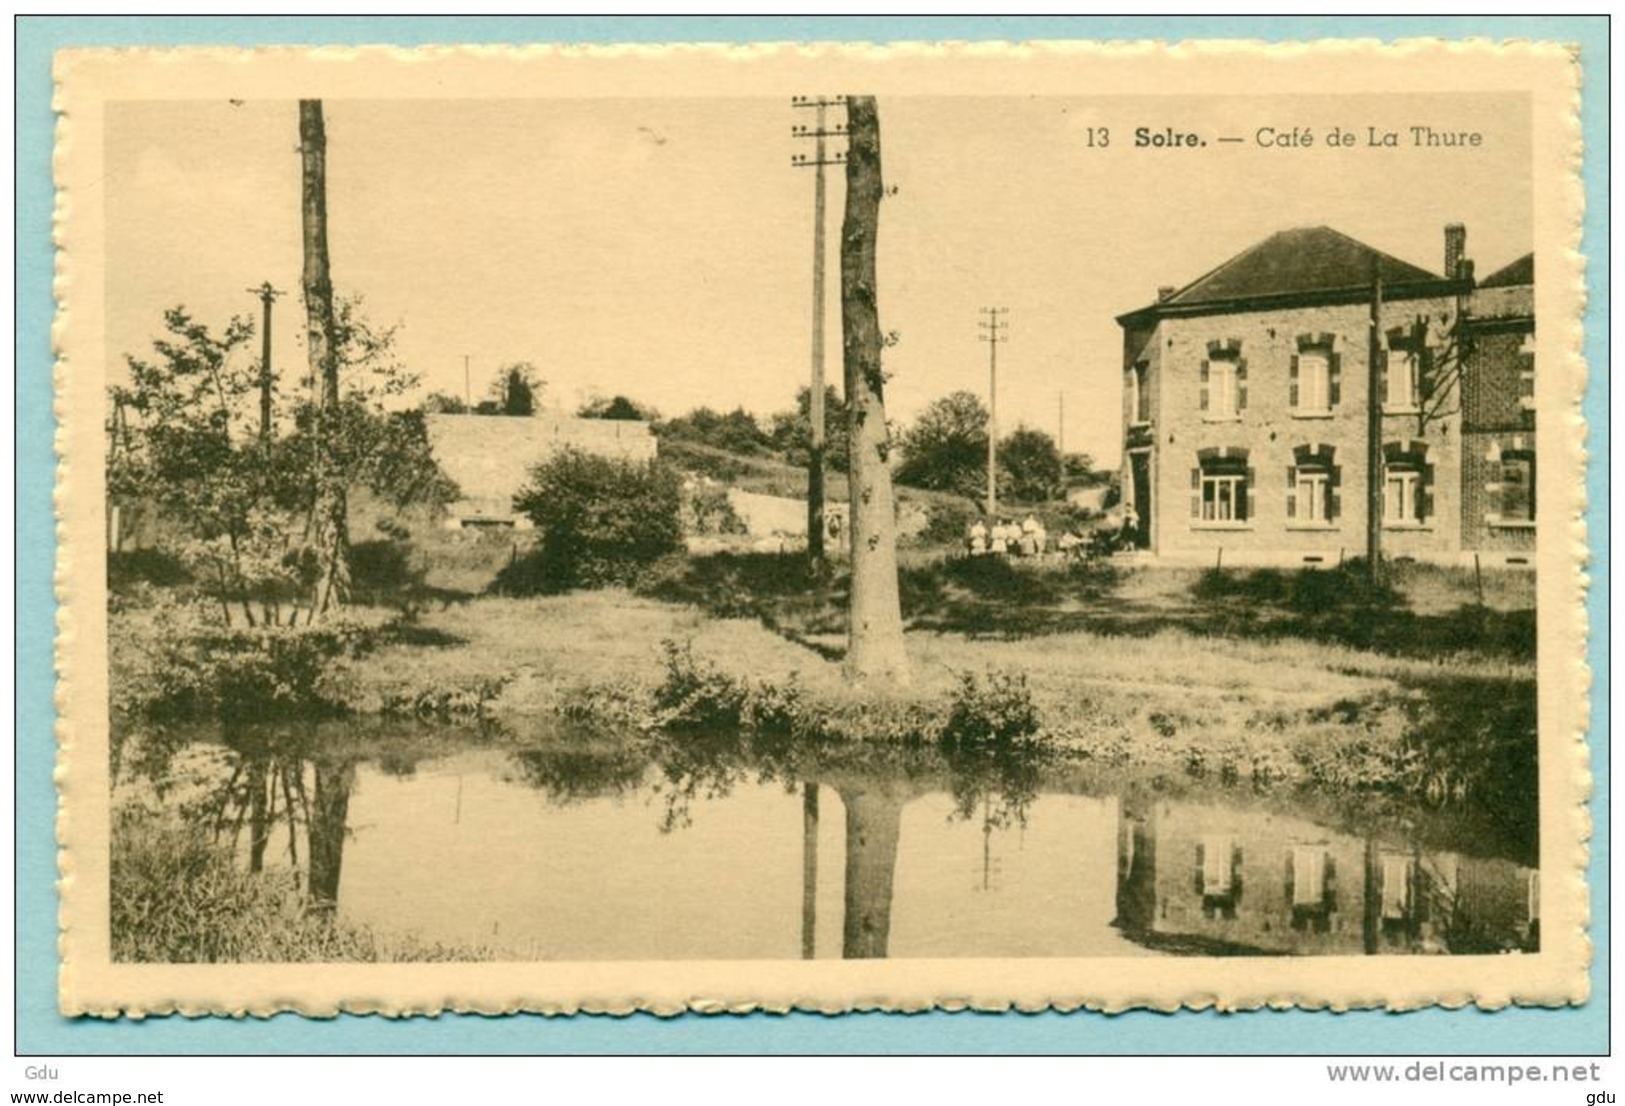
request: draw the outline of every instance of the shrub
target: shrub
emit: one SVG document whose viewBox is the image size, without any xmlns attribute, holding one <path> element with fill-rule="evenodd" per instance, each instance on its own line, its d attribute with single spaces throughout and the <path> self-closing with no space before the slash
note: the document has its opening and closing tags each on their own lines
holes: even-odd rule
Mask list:
<svg viewBox="0 0 1625 1106">
<path fill-rule="evenodd" d="M 533 469 L 529 483 L 515 498 L 515 508 L 535 522 L 539 537 L 538 563 L 499 582 L 507 590 L 551 591 L 634 583 L 641 568 L 682 548 L 680 481 L 674 471 L 657 460 L 644 463 L 598 456 L 568 448 Z"/>
<path fill-rule="evenodd" d="M 343 660 L 359 655 L 375 642 L 376 628 L 335 618 L 313 627 L 262 626 L 255 628 L 227 628 L 210 622 L 194 607 L 178 603 L 160 606 L 149 628 L 143 632 L 149 651 L 137 668 L 125 673 L 119 682 L 119 707 L 147 717 L 254 719 L 339 712 L 342 708 Z"/>
<path fill-rule="evenodd" d="M 1005 747 L 1025 741 L 1037 734 L 1040 726 L 1039 712 L 1023 675 L 991 673 L 984 684 L 972 673 L 962 675 L 953 695 L 948 716 L 941 733 L 941 743 L 948 748 Z"/>
<path fill-rule="evenodd" d="M 980 510 L 967 500 L 934 498 L 925 504 L 926 525 L 917 538 L 926 543 L 964 548 L 972 524 L 981 514 Z"/>
</svg>

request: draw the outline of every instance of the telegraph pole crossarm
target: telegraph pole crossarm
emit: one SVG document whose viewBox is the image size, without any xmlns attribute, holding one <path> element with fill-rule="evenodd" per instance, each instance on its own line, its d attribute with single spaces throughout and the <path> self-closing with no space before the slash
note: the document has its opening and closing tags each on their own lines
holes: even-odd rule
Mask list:
<svg viewBox="0 0 1625 1106">
<path fill-rule="evenodd" d="M 989 344 L 989 407 L 986 513 L 991 526 L 997 513 L 997 440 L 998 434 L 997 411 L 997 346 L 1009 340 L 1008 307 L 984 307 L 979 310 L 983 317 L 979 322 L 979 339 Z"/>
<path fill-rule="evenodd" d="M 792 138 L 815 140 L 813 154 L 796 153 L 791 156 L 792 167 L 812 167 L 815 171 L 811 371 L 810 375 L 807 548 L 810 567 L 816 570 L 824 561 L 825 506 L 824 455 L 826 447 L 824 363 L 826 166 L 845 164 L 846 152 L 828 150 L 828 139 L 846 137 L 846 124 L 830 124 L 827 117 L 828 108 L 845 106 L 845 97 L 792 97 L 792 108 L 813 109 L 816 113 L 814 125 L 795 124 L 791 129 Z"/>
</svg>

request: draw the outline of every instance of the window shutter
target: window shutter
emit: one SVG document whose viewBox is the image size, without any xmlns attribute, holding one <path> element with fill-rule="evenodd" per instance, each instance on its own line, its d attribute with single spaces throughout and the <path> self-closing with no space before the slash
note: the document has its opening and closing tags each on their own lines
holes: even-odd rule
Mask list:
<svg viewBox="0 0 1625 1106">
<path fill-rule="evenodd" d="M 1201 519 L 1201 467 L 1196 467 L 1191 470 L 1191 517 L 1196 520 Z"/>
<path fill-rule="evenodd" d="M 1193 882 L 1195 893 L 1202 896 L 1205 892 L 1204 867 L 1205 851 L 1204 844 L 1198 843 L 1195 847 L 1195 861 L 1193 875 Z"/>
<path fill-rule="evenodd" d="M 1299 405 L 1299 355 L 1292 355 L 1290 359 L 1289 378 L 1289 405 L 1295 410 Z"/>
<path fill-rule="evenodd" d="M 1232 894 L 1235 899 L 1239 899 L 1244 888 L 1243 873 L 1243 848 L 1238 844 L 1233 847 L 1232 854 Z"/>
<path fill-rule="evenodd" d="M 1433 518 L 1433 487 L 1435 466 L 1431 464 L 1422 466 L 1418 502 L 1418 522 L 1427 522 Z"/>
<path fill-rule="evenodd" d="M 1329 491 L 1328 521 L 1337 520 L 1341 515 L 1341 466 L 1334 466 L 1329 469 L 1328 481 L 1330 486 Z"/>
<path fill-rule="evenodd" d="M 1245 358 L 1235 361 L 1236 397 L 1236 410 L 1238 414 L 1247 408 L 1247 362 Z"/>
<path fill-rule="evenodd" d="M 1339 406 L 1341 398 L 1341 356 L 1334 352 L 1328 356 L 1328 405 L 1334 408 Z"/>
<path fill-rule="evenodd" d="M 1200 365 L 1199 379 L 1200 383 L 1199 406 L 1201 411 L 1209 411 L 1209 364 L 1208 360 L 1203 360 Z"/>
<path fill-rule="evenodd" d="M 1284 867 L 1285 879 L 1284 883 L 1286 903 L 1291 904 L 1295 903 L 1295 876 L 1293 852 L 1289 848 L 1284 855 Z"/>
<path fill-rule="evenodd" d="M 1257 480 L 1255 470 L 1250 467 L 1246 471 L 1244 492 L 1238 499 L 1237 506 L 1238 521 L 1244 521 L 1254 516 L 1254 499 Z"/>
<path fill-rule="evenodd" d="M 1297 498 L 1296 494 L 1297 468 L 1293 466 L 1288 466 L 1287 472 L 1286 516 L 1289 520 L 1297 518 Z M 1294 357 L 1294 368 L 1296 361 Z"/>
<path fill-rule="evenodd" d="M 1387 377 L 1388 369 L 1388 360 L 1386 351 L 1379 348 L 1374 354 L 1378 361 L 1378 395 L 1371 400 L 1380 407 L 1386 404 L 1388 391 Z"/>
</svg>

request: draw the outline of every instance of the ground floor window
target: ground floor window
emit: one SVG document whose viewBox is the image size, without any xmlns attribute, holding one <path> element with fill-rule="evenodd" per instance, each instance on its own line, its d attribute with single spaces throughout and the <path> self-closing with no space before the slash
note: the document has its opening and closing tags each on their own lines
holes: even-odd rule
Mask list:
<svg viewBox="0 0 1625 1106">
<path fill-rule="evenodd" d="M 1198 466 L 1192 470 L 1192 519 L 1204 524 L 1224 524 L 1244 522 L 1249 518 L 1252 477 L 1245 454 L 1237 450 L 1202 450 L 1198 458 Z"/>
<path fill-rule="evenodd" d="M 1289 524 L 1301 527 L 1327 526 L 1340 515 L 1339 470 L 1335 463 L 1335 449 L 1330 446 L 1305 444 L 1293 449 L 1293 464 L 1288 467 L 1286 475 L 1286 514 Z"/>
<path fill-rule="evenodd" d="M 1383 519 L 1385 525 L 1397 527 L 1418 526 L 1428 522 L 1432 515 L 1431 493 L 1432 469 L 1428 461 L 1426 445 L 1414 442 L 1391 443 L 1384 445 L 1383 494 Z"/>
<path fill-rule="evenodd" d="M 1502 454 L 1501 463 L 1500 500 L 1500 519 L 1509 522 L 1535 522 L 1535 459 L 1532 451 L 1509 451 Z"/>
<path fill-rule="evenodd" d="M 1384 517 L 1389 523 L 1414 524 L 1422 522 L 1419 503 L 1420 472 L 1414 469 L 1389 466 L 1385 475 Z"/>
</svg>

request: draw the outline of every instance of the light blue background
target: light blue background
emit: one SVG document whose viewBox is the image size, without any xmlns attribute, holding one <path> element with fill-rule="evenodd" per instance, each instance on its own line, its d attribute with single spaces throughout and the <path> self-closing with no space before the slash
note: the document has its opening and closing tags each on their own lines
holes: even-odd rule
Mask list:
<svg viewBox="0 0 1625 1106">
<path fill-rule="evenodd" d="M 1003 18 L 381 18 L 351 17 L 155 18 L 21 18 L 17 27 L 17 785 L 17 1049 L 20 1054 L 145 1053 L 922 1052 L 1245 1053 L 1603 1053 L 1608 1047 L 1607 473 L 1605 463 L 1593 463 L 1587 478 L 1594 560 L 1590 595 L 1595 839 L 1590 877 L 1595 958 L 1591 1002 L 1582 1009 L 1384 1013 L 1132 1014 L 757 1016 L 498 1018 L 455 1016 L 397 1022 L 353 1015 L 323 1023 L 284 1015 L 265 1021 L 163 1018 L 117 1023 L 66 1020 L 56 1014 L 52 693 L 53 568 L 51 366 L 51 55 L 58 47 L 123 45 L 822 40 L 1246 37 L 1279 40 L 1329 36 L 1534 38 L 1580 43 L 1583 63 L 1588 300 L 1586 354 L 1593 369 L 1586 398 L 1592 458 L 1607 458 L 1608 130 L 1608 21 L 1601 16 L 1550 18 L 1415 17 Z"/>
</svg>

